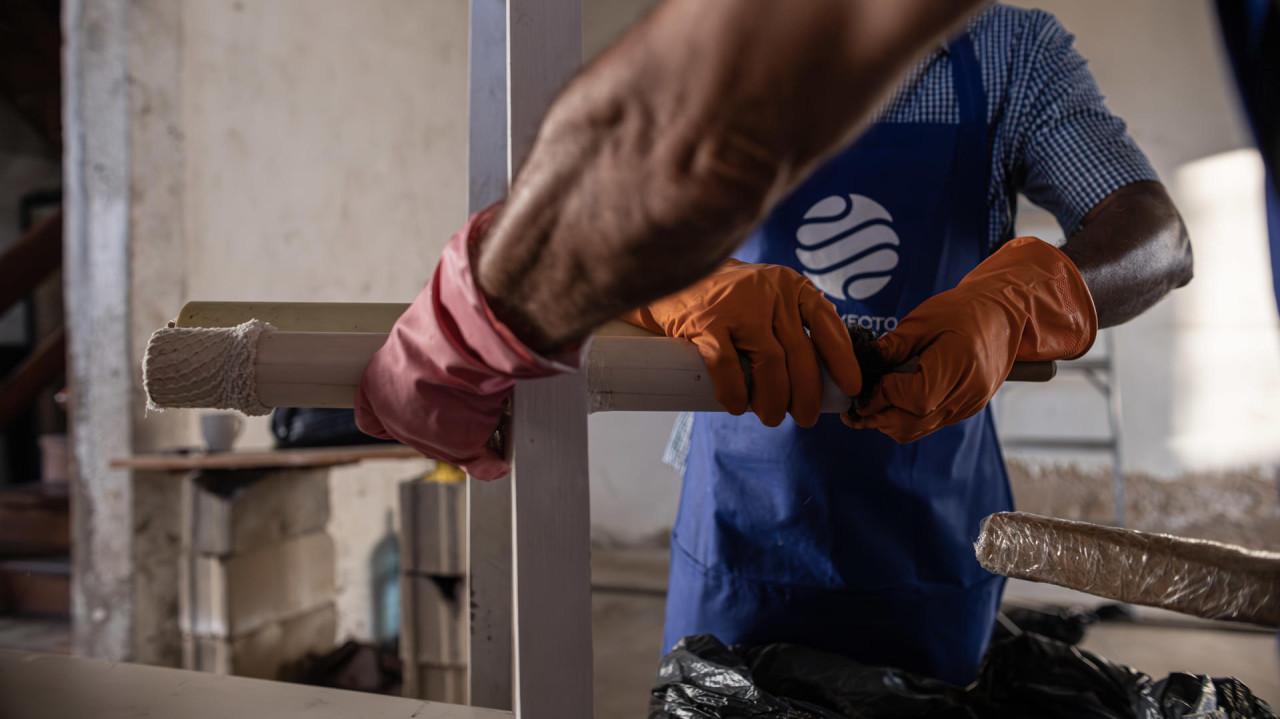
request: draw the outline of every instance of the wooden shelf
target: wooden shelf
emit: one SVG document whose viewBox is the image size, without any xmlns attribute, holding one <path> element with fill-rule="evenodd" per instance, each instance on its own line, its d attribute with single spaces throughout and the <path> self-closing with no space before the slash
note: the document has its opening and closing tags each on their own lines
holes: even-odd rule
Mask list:
<svg viewBox="0 0 1280 719">
<path fill-rule="evenodd" d="M 283 468 L 308 468 L 327 467 L 355 463 L 366 460 L 421 458 L 421 454 L 406 446 L 398 444 L 375 444 L 343 447 L 328 447 L 217 453 L 193 453 L 187 454 L 165 453 L 146 454 L 116 459 L 111 462 L 111 468 L 141 471 L 240 470 Z"/>
</svg>

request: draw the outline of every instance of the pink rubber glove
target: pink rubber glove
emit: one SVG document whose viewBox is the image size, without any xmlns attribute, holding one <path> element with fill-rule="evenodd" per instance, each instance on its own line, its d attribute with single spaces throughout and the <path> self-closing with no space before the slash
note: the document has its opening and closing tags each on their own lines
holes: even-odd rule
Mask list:
<svg viewBox="0 0 1280 719">
<path fill-rule="evenodd" d="M 396 439 L 430 457 L 463 467 L 469 474 L 485 481 L 509 474 L 510 465 L 489 442 L 501 420 L 516 380 L 545 377 L 575 371 L 581 367 L 586 343 L 555 358 L 544 358 L 528 348 L 492 314 L 472 274 L 470 246 L 482 235 L 498 207 L 494 206 L 472 216 L 446 247 L 432 280 L 395 324 L 385 345 L 377 352 L 365 369 L 356 396 L 356 422 L 362 432 L 382 439 Z"/>
</svg>

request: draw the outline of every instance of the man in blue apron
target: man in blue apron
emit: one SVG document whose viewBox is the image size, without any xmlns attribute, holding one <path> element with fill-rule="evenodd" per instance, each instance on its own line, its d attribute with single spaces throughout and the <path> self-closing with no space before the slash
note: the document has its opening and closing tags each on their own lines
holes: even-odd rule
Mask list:
<svg viewBox="0 0 1280 719">
<path fill-rule="evenodd" d="M 943 312 L 918 313 L 912 331 L 946 335 L 946 302 L 938 299 L 1011 238 L 1018 192 L 1054 213 L 1070 239 L 1063 248 L 1088 283 L 1103 326 L 1126 321 L 1190 278 L 1190 251 L 1181 222 L 1145 158 L 1109 112 L 1069 34 L 1047 13 L 997 6 L 975 19 L 964 34 L 923 62 L 864 136 L 824 165 L 773 211 L 735 256 L 739 261 L 791 267 L 818 287 L 846 322 L 890 334 L 930 297 Z M 729 643 L 795 642 L 964 684 L 975 676 L 995 619 L 1004 581 L 980 568 L 971 550 L 982 516 L 1013 508 L 1009 483 L 989 411 L 983 409 L 911 443 L 898 443 L 935 429 L 878 432 L 875 414 L 847 426 L 831 414 L 804 428 L 791 418 L 772 428 L 749 416 L 698 414 L 687 437 L 684 490 L 673 538 L 664 645 L 668 650 L 681 637 L 708 632 Z M 674 322 L 671 307 L 657 303 L 640 311 L 639 323 L 699 342 L 696 322 Z M 976 325 L 975 336 L 1005 332 L 982 321 L 976 307 L 958 307 L 954 318 Z M 757 312 L 737 313 L 768 326 L 779 309 L 762 304 Z M 882 399 L 880 409 L 912 416 L 889 404 L 911 405 L 913 398 Z M 721 311 L 681 301 L 680 316 Z M 1016 261 L 1000 271 L 1014 284 L 1023 268 Z M 737 368 L 714 351 L 708 365 Z M 1092 322 L 1092 308 L 1079 307 L 1081 325 Z M 722 397 L 733 378 L 715 377 Z M 727 334 L 750 336 L 747 321 Z M 749 274 L 755 265 L 733 266 L 734 274 Z M 751 346 L 736 349 L 757 364 Z M 696 284 L 684 297 L 702 297 Z"/>
</svg>

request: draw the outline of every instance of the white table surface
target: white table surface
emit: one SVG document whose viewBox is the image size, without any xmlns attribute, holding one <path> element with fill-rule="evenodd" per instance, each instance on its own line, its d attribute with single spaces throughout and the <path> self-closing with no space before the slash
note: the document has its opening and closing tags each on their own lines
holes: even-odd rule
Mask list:
<svg viewBox="0 0 1280 719">
<path fill-rule="evenodd" d="M 0 650 L 0 716 L 4 719 L 158 719 L 254 719 L 258 717 L 278 719 L 492 719 L 512 717 L 511 713 L 387 696 L 158 667 L 45 654 Z"/>
</svg>

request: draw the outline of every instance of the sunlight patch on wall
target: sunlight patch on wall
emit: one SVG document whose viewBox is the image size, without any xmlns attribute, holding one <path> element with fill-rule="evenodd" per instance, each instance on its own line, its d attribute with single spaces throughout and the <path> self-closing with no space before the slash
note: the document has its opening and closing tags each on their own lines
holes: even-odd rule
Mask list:
<svg viewBox="0 0 1280 719">
<path fill-rule="evenodd" d="M 1263 173 L 1259 157 L 1254 150 L 1237 150 L 1208 157 L 1183 165 L 1176 174 L 1175 195 L 1191 235 L 1195 254 L 1195 280 L 1175 295 L 1177 319 L 1172 406 L 1174 411 L 1170 449 L 1189 470 L 1224 470 L 1280 461 L 1280 326 L 1272 290 L 1262 194 Z"/>
</svg>

